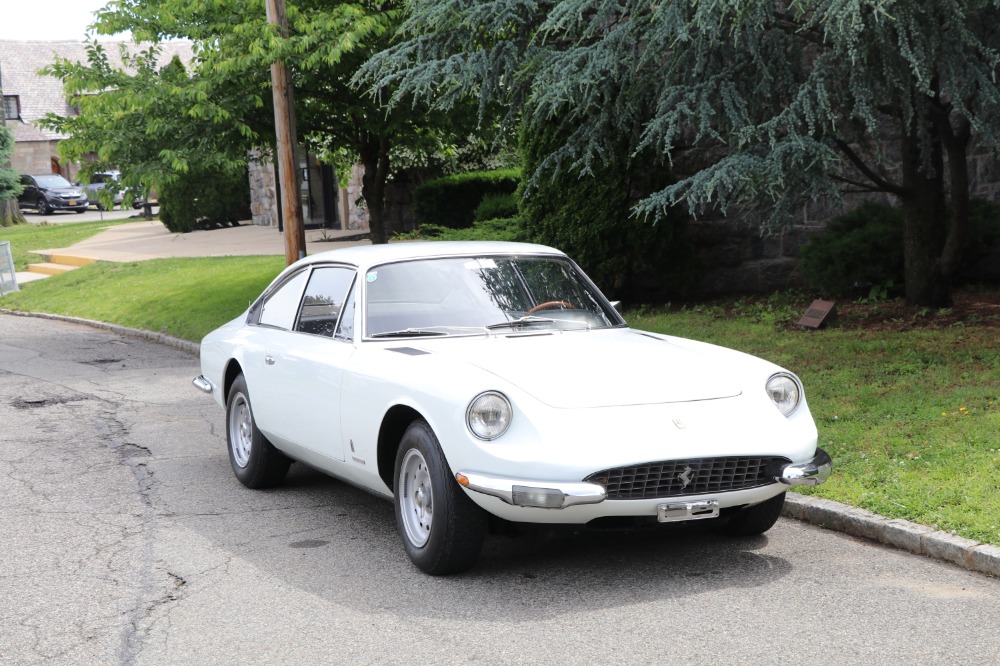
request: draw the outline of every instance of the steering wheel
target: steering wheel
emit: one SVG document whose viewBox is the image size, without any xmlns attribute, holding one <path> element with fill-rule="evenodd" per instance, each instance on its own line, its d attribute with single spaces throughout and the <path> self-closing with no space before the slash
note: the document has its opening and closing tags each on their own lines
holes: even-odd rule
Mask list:
<svg viewBox="0 0 1000 666">
<path fill-rule="evenodd" d="M 531 308 L 525 312 L 526 315 L 530 315 L 543 310 L 558 308 L 563 309 L 577 309 L 571 302 L 560 300 L 556 300 L 554 301 L 549 301 L 541 303 Z"/>
</svg>

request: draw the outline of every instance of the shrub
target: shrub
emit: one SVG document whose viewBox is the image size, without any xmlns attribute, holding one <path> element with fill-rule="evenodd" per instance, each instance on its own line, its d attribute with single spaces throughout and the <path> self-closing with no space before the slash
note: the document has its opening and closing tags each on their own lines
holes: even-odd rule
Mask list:
<svg viewBox="0 0 1000 666">
<path fill-rule="evenodd" d="M 460 173 L 428 181 L 415 188 L 413 195 L 413 210 L 419 226 L 436 225 L 454 229 L 470 227 L 475 219 L 475 211 L 487 195 L 512 194 L 516 189 L 520 181 L 520 171 L 516 169 L 503 169 L 493 171 Z"/>
<path fill-rule="evenodd" d="M 866 202 L 853 211 L 832 220 L 825 231 L 812 239 L 802 250 L 800 268 L 807 283 L 827 297 L 845 297 L 866 295 L 877 289 L 886 295 L 893 289 L 901 289 L 903 285 L 903 231 L 901 209 L 885 204 Z"/>
<path fill-rule="evenodd" d="M 686 218 L 679 214 L 655 223 L 634 217 L 631 209 L 638 200 L 665 186 L 670 180 L 669 171 L 652 166 L 653 160 L 630 159 L 628 147 L 622 144 L 615 153 L 608 151 L 601 162 L 593 165 L 593 174 L 581 176 L 564 170 L 553 177 L 549 172 L 540 174 L 521 202 L 521 213 L 530 240 L 563 250 L 577 261 L 606 295 L 633 303 L 661 301 L 688 293 L 699 276 L 694 250 L 686 232 Z M 554 149 L 564 144 L 556 129 L 521 134 L 525 174 L 533 174 L 541 161 Z"/>
<path fill-rule="evenodd" d="M 994 261 L 991 268 L 987 269 L 984 275 L 983 264 L 990 265 L 990 255 L 996 257 L 1000 252 L 1000 204 L 981 199 L 971 199 L 970 204 L 969 226 L 966 242 L 963 248 L 963 270 L 959 277 L 967 281 L 977 281 L 991 278 L 995 279 L 998 271 Z"/>
<path fill-rule="evenodd" d="M 247 170 L 235 173 L 220 171 L 204 171 L 183 173 L 175 180 L 161 187 L 159 193 L 160 219 L 169 230 L 176 233 L 227 225 L 250 219 L 250 194 Z"/>
<path fill-rule="evenodd" d="M 451 229 L 437 225 L 427 225 L 421 227 L 419 232 L 415 237 L 450 241 L 467 240 L 519 242 L 526 242 L 530 240 L 525 229 L 523 219 L 517 216 L 477 221 L 470 227 L 459 229 Z"/>
<path fill-rule="evenodd" d="M 901 208 L 869 202 L 830 222 L 826 231 L 816 237 L 802 250 L 800 268 L 808 284 L 828 297 L 889 296 L 901 291 L 904 284 L 903 226 Z M 1000 247 L 1000 205 L 975 197 L 970 202 L 967 236 L 962 251 L 962 265 L 968 268 L 955 277 L 958 283 L 979 278 L 971 269 L 995 248 Z"/>
<path fill-rule="evenodd" d="M 516 216 L 518 212 L 518 204 L 516 194 L 512 192 L 503 194 L 493 193 L 485 195 L 475 210 L 473 216 L 475 221 L 481 221 L 505 218 L 510 218 Z"/>
</svg>

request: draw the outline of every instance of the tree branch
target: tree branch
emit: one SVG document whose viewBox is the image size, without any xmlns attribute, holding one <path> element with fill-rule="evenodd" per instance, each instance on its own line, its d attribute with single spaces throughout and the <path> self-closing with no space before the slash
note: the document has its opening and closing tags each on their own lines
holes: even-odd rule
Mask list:
<svg viewBox="0 0 1000 666">
<path fill-rule="evenodd" d="M 854 166 L 860 172 L 872 182 L 877 187 L 877 191 L 883 191 L 900 196 L 905 196 L 906 190 L 901 186 L 891 182 L 883 178 L 867 165 L 861 157 L 845 141 L 836 138 L 834 142 L 837 147 Z"/>
</svg>

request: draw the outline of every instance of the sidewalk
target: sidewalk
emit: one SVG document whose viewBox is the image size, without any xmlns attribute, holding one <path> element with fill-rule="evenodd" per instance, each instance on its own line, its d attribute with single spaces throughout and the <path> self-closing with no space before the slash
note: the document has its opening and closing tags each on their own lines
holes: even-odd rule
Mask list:
<svg viewBox="0 0 1000 666">
<path fill-rule="evenodd" d="M 244 224 L 240 226 L 178 234 L 170 232 L 158 221 L 137 221 L 111 227 L 86 240 L 67 248 L 34 251 L 47 266 L 52 267 L 52 272 L 59 272 L 97 261 L 128 262 L 160 258 L 265 255 L 285 255 L 284 238 L 275 228 Z M 369 244 L 366 231 L 314 229 L 306 231 L 306 250 L 308 254 L 314 254 L 340 246 Z M 18 284 L 49 276 L 42 272 L 17 272 Z"/>
</svg>

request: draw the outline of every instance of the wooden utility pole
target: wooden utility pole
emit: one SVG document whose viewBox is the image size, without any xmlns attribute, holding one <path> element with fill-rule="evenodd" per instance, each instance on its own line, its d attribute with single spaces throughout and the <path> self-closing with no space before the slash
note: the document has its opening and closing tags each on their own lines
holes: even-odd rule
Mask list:
<svg viewBox="0 0 1000 666">
<path fill-rule="evenodd" d="M 284 62 L 276 61 L 271 66 L 272 90 L 277 142 L 277 158 L 280 186 L 280 202 L 284 225 L 286 260 L 289 265 L 306 255 L 303 215 L 300 194 L 298 166 L 296 156 L 297 139 L 295 125 L 294 97 L 288 70 Z M 286 38 L 288 34 L 285 0 L 266 0 L 267 19 L 270 24 L 277 26 L 282 37 Z"/>
</svg>

